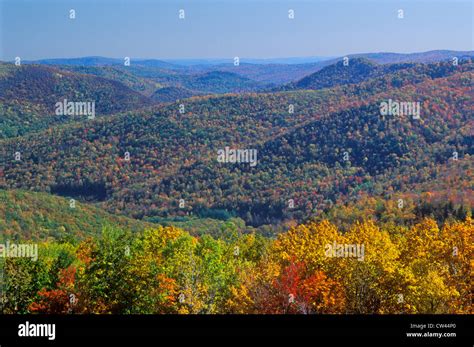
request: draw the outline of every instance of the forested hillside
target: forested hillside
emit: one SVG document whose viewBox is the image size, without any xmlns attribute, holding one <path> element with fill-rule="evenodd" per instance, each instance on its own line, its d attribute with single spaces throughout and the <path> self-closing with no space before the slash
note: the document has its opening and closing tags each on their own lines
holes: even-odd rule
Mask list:
<svg viewBox="0 0 474 347">
<path fill-rule="evenodd" d="M 471 52 L 435 51 L 410 55 L 375 53 L 349 56 L 348 65 L 340 58 L 304 64 L 181 65 L 157 60 L 138 60 L 126 67 L 121 60 L 97 57 L 49 60 L 23 66 L 0 63 L 0 243 L 22 243 L 38 247 L 38 260 L 12 256 L 0 259 L 0 269 L 4 274 L 1 313 L 112 313 L 271 314 L 472 313 L 471 271 L 474 201 L 474 123 Z M 95 102 L 96 117 L 56 115 L 55 104 L 63 100 Z M 254 154 L 254 161 L 220 158 L 225 148 Z"/>
<path fill-rule="evenodd" d="M 405 63 L 387 64 L 378 64 L 365 58 L 357 58 L 347 60 L 347 66 L 343 60 L 324 68 L 298 81 L 285 86 L 281 89 L 285 90 L 304 89 L 312 89 L 316 90 L 341 85 L 354 85 L 371 80 L 373 84 L 382 80 L 389 82 L 394 87 L 399 87 L 406 83 L 418 83 L 424 79 L 429 78 L 433 79 L 447 76 L 454 73 L 460 72 L 457 66 L 448 63 L 426 64 Z M 467 69 L 461 69 L 462 72 Z M 353 89 L 359 89 L 359 86 Z M 386 85 L 380 85 L 386 87 Z"/>
<path fill-rule="evenodd" d="M 63 103 L 65 99 L 70 102 L 94 102 L 95 117 L 100 117 L 122 111 L 142 108 L 152 104 L 151 100 L 121 83 L 113 80 L 89 75 L 69 72 L 53 67 L 34 65 L 15 66 L 11 64 L 0 63 L 0 109 L 2 113 L 0 120 L 0 139 L 24 135 L 30 132 L 46 129 L 52 126 L 77 121 L 83 121 L 88 115 L 69 115 L 56 113 L 56 103 Z"/>
<path fill-rule="evenodd" d="M 355 199 L 358 193 L 387 194 L 387 188 L 402 192 L 419 189 L 437 189 L 440 168 L 456 167 L 465 179 L 464 199 L 469 195 L 472 178 L 473 137 L 472 132 L 472 63 L 464 63 L 454 66 L 448 63 L 425 65 L 385 66 L 383 75 L 372 78 L 365 76 L 358 85 L 339 85 L 321 90 L 253 94 L 195 97 L 151 111 L 129 112 L 91 122 L 74 124 L 17 139 L 3 140 L 4 167 L 0 182 L 3 188 L 33 189 L 98 202 L 110 212 L 127 214 L 137 218 L 186 214 L 192 212 L 226 208 L 252 225 L 276 224 L 288 219 L 302 220 L 325 210 L 341 199 Z M 218 149 L 227 146 L 257 149 L 258 165 L 223 165 L 216 160 Z M 380 104 L 388 99 L 419 102 L 421 111 L 419 119 L 409 116 L 380 116 Z M 15 160 L 15 152 L 21 152 L 21 160 Z M 288 208 L 290 198 L 295 202 L 294 207 Z M 329 69 L 336 73 L 342 66 Z M 447 190 L 455 189 L 447 183 Z"/>
<path fill-rule="evenodd" d="M 72 199 L 67 199 L 43 193 L 14 190 L 0 190 L 0 232 L 3 239 L 12 238 L 18 240 L 24 239 L 37 241 L 50 239 L 55 240 L 76 240 L 83 239 L 88 236 L 96 236 L 101 233 L 104 225 L 125 228 L 133 232 L 142 230 L 147 227 L 153 226 L 153 224 L 140 221 L 122 216 L 114 216 L 102 210 L 91 205 L 81 203 Z"/>
<path fill-rule="evenodd" d="M 19 67 L 9 64 L 1 64 L 0 95 L 1 100 L 14 101 L 21 103 L 25 101 L 39 106 L 48 113 L 54 114 L 55 104 L 65 98 L 71 100 L 95 101 L 97 114 L 109 114 L 127 110 L 135 109 L 147 104 L 147 99 L 143 96 L 120 83 L 111 80 L 84 74 L 78 74 L 65 72 L 56 68 L 36 65 L 24 65 Z"/>
<path fill-rule="evenodd" d="M 197 238 L 176 227 L 160 227 L 133 234 L 126 230 L 108 227 L 97 237 L 79 242 L 44 242 L 39 245 L 40 258 L 34 262 L 29 259 L 9 258 L 4 262 L 5 280 L 5 295 L 1 307 L 3 313 L 81 314 L 347 314 L 393 314 L 408 313 L 431 314 L 447 313 L 472 314 L 472 298 L 470 275 L 473 248 L 470 240 L 474 226 L 470 217 L 463 221 L 453 221 L 441 227 L 432 219 L 425 219 L 411 227 L 384 227 L 370 221 L 351 225 L 349 231 L 343 233 L 329 221 L 313 222 L 296 226 L 272 240 L 253 234 L 229 233 L 225 239 L 215 239 L 207 235 Z M 336 243 L 342 245 L 358 245 L 357 251 L 348 255 L 328 252 L 328 247 Z"/>
</svg>

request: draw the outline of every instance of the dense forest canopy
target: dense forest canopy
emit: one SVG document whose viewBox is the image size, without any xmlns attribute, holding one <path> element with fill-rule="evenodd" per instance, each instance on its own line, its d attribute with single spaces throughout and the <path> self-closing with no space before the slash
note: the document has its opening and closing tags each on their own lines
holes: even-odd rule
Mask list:
<svg viewBox="0 0 474 347">
<path fill-rule="evenodd" d="M 307 90 L 219 95 L 194 97 L 166 105 L 119 113 L 112 116 L 67 124 L 3 141 L 1 188 L 30 189 L 96 202 L 110 212 L 124 214 L 137 218 L 179 216 L 202 210 L 226 210 L 254 226 L 278 223 L 294 219 L 301 221 L 330 208 L 337 200 L 355 201 L 360 193 L 389 197 L 389 189 L 400 193 L 432 191 L 438 199 L 453 198 L 456 203 L 468 204 L 472 191 L 472 157 L 474 153 L 472 123 L 472 62 L 462 62 L 455 66 L 449 63 L 387 65 L 380 69 L 384 72 L 360 77 L 363 81 L 355 85 L 345 83 L 314 91 Z M 223 165 L 216 160 L 218 150 L 229 146 L 254 149 L 258 152 L 258 164 L 254 167 L 247 165 Z M 380 104 L 389 100 L 414 101 L 421 105 L 419 119 L 409 116 L 381 116 Z M 465 178 L 462 188 L 437 193 L 441 172 L 452 171 Z M 358 71 L 360 65 L 379 68 L 375 63 L 356 60 L 354 71 Z M 345 67 L 336 62 L 337 68 L 327 67 L 319 73 L 325 77 L 328 70 L 336 73 Z M 296 202 L 292 208 L 288 208 L 288 200 Z M 21 153 L 21 160 L 14 160 L 17 153 Z"/>
<path fill-rule="evenodd" d="M 157 60 L 139 60 L 126 67 L 121 60 L 97 57 L 35 61 L 21 65 L 0 62 L 0 243 L 10 256 L 0 258 L 0 266 L 5 275 L 0 308 L 7 313 L 472 313 L 472 294 L 470 290 L 474 201 L 474 128 L 472 52 L 437 51 L 413 54 L 364 54 L 301 64 L 214 64 L 185 66 Z M 95 117 L 58 112 L 58 103 L 67 108 L 69 103 L 94 103 Z M 14 256 L 11 244 L 37 247 L 38 259 Z"/>
</svg>

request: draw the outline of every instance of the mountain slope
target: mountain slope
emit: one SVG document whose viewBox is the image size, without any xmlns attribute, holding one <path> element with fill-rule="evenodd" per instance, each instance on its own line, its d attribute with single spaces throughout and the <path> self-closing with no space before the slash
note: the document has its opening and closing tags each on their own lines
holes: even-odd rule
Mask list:
<svg viewBox="0 0 474 347">
<path fill-rule="evenodd" d="M 146 96 L 150 96 L 158 88 L 162 87 L 160 84 L 147 78 L 137 76 L 126 67 L 122 66 L 75 66 L 61 65 L 59 66 L 55 66 L 61 69 L 82 74 L 88 74 L 93 75 L 111 80 L 118 81 L 129 88 Z"/>
<path fill-rule="evenodd" d="M 431 64 L 409 63 L 378 64 L 365 58 L 352 58 L 347 61 L 347 66 L 342 59 L 334 64 L 326 67 L 298 81 L 275 90 L 283 90 L 308 89 L 316 90 L 338 86 L 355 85 L 370 80 L 371 84 L 365 84 L 363 88 L 368 89 L 375 87 L 381 88 L 387 87 L 386 82 L 392 87 L 400 87 L 404 84 L 409 83 L 418 83 L 424 79 L 446 76 L 459 71 L 456 65 L 448 63 L 435 63 Z M 461 66 L 465 66 L 469 61 L 460 62 Z M 361 86 L 353 89 L 356 93 Z"/>
<path fill-rule="evenodd" d="M 98 56 L 89 56 L 91 57 L 68 58 L 62 58 L 44 59 L 33 61 L 25 62 L 31 64 L 54 65 L 61 65 L 76 66 L 87 67 L 110 66 L 124 66 L 124 58 L 120 59 L 116 58 L 110 58 Z M 153 59 L 139 59 L 131 58 L 130 63 L 134 65 L 153 67 L 165 68 L 170 69 L 179 69 L 182 68 L 178 65 L 172 64 L 161 60 Z"/>
<path fill-rule="evenodd" d="M 88 116 L 80 115 L 73 116 L 56 114 L 56 103 L 63 103 L 65 99 L 70 102 L 93 102 L 95 106 L 95 116 L 109 115 L 113 113 L 136 109 L 151 105 L 151 101 L 143 95 L 132 90 L 119 82 L 99 77 L 65 71 L 50 66 L 28 65 L 17 66 L 10 64 L 0 63 L 0 108 L 4 110 L 3 116 L 0 120 L 1 138 L 21 135 L 46 128 L 52 125 L 85 120 Z"/>
<path fill-rule="evenodd" d="M 292 85 L 293 89 L 318 89 L 327 88 L 338 85 L 351 84 L 359 83 L 369 78 L 374 77 L 382 72 L 378 65 L 366 59 L 358 58 L 349 60 L 349 64 L 345 66 L 343 61 L 340 61 L 335 64 L 326 67 L 321 70 L 305 77 Z"/>
<path fill-rule="evenodd" d="M 156 90 L 151 96 L 151 100 L 158 102 L 173 102 L 177 100 L 188 98 L 195 95 L 198 95 L 198 93 L 185 88 L 177 87 L 166 87 Z"/>
<path fill-rule="evenodd" d="M 312 63 L 290 64 L 256 64 L 242 63 L 238 66 L 233 66 L 233 64 L 222 64 L 211 66 L 194 66 L 193 68 L 202 71 L 208 71 L 212 70 L 232 72 L 256 81 L 276 86 L 298 81 L 309 75 L 321 70 L 326 67 L 342 61 L 343 57 L 338 57 Z M 461 61 L 465 61 L 474 58 L 474 51 L 460 51 L 439 50 L 425 52 L 404 54 L 402 53 L 373 53 L 351 54 L 347 56 L 350 60 L 355 59 L 365 59 L 378 64 L 411 63 L 421 63 L 452 62 L 453 57 L 457 57 Z"/>
<path fill-rule="evenodd" d="M 370 79 L 356 85 L 343 85 L 316 91 L 299 91 L 276 93 L 195 97 L 184 102 L 184 113 L 179 113 L 179 103 L 157 108 L 155 112 L 140 112 L 99 120 L 87 126 L 81 124 L 1 142 L 4 152 L 3 173 L 0 177 L 0 185 L 4 187 L 42 190 L 96 201 L 113 213 L 127 212 L 134 217 L 180 215 L 199 209 L 228 209 L 254 225 L 277 222 L 283 218 L 303 218 L 312 212 L 319 211 L 340 199 L 354 198 L 359 190 L 377 193 L 390 186 L 397 190 L 406 190 L 437 176 L 437 166 L 447 164 L 453 151 L 458 151 L 461 160 L 472 154 L 472 108 L 469 103 L 472 98 L 472 64 L 462 64 L 456 67 L 449 64 L 432 64 L 422 69 L 415 69 L 404 77 L 405 70 L 392 71 L 384 76 Z M 390 99 L 419 102 L 422 106 L 421 119 L 380 117 L 379 104 Z M 216 160 L 217 150 L 226 147 L 258 149 L 258 166 L 254 168 L 244 165 L 221 165 Z M 286 201 L 295 196 L 299 202 L 296 211 L 285 210 Z M 22 161 L 13 161 L 14 153 L 20 150 L 23 154 Z M 351 159 L 341 160 L 342 154 L 347 151 Z M 180 198 L 185 200 L 185 207 L 179 207 Z M 289 112 L 289 105 L 294 105 L 294 113 Z M 130 161 L 124 158 L 126 152 L 130 153 Z M 88 191 L 90 195 L 83 197 L 83 191 Z"/>
<path fill-rule="evenodd" d="M 432 51 L 413 53 L 390 53 L 386 52 L 378 53 L 366 53 L 349 55 L 350 58 L 365 58 L 380 64 L 395 63 L 423 63 L 446 62 L 452 62 L 453 57 L 457 57 L 461 61 L 474 58 L 474 51 L 464 51 L 442 50 L 434 50 Z"/>
<path fill-rule="evenodd" d="M 201 92 L 214 93 L 244 92 L 253 91 L 263 88 L 264 84 L 259 83 L 247 78 L 231 72 L 212 71 L 204 74 L 194 76 L 184 83 L 184 87 Z"/>
<path fill-rule="evenodd" d="M 154 224 L 140 221 L 121 216 L 112 215 L 96 207 L 78 202 L 72 205 L 69 199 L 55 196 L 49 194 L 16 190 L 0 191 L 0 232 L 4 238 L 15 238 L 40 240 L 52 237 L 58 239 L 78 239 L 99 234 L 105 224 L 120 227 L 135 231 L 139 231 Z"/>
<path fill-rule="evenodd" d="M 246 165 L 222 165 L 214 161 L 198 162 L 188 167 L 182 167 L 180 171 L 162 181 L 155 193 L 173 196 L 185 196 L 194 201 L 195 196 L 206 202 L 215 203 L 214 208 L 224 208 L 236 211 L 249 223 L 271 223 L 283 217 L 300 219 L 305 216 L 317 214 L 337 201 L 356 199 L 359 193 L 384 194 L 389 187 L 398 192 L 419 192 L 436 191 L 443 187 L 445 192 L 439 191 L 438 196 L 454 196 L 462 202 L 473 204 L 472 198 L 474 143 L 473 138 L 474 128 L 472 107 L 466 101 L 466 96 L 473 97 L 469 83 L 473 73 L 456 75 L 430 83 L 422 83 L 415 88 L 408 86 L 403 90 L 387 92 L 376 97 L 380 100 L 397 97 L 403 100 L 419 100 L 423 107 L 422 120 L 416 120 L 406 117 L 381 117 L 378 103 L 342 111 L 317 120 L 256 147 L 260 159 L 255 169 Z M 441 167 L 457 166 L 456 182 L 449 178 L 440 176 Z M 194 178 L 200 181 L 198 189 L 187 186 Z M 290 199 L 294 200 L 295 208 L 287 208 Z M 458 159 L 452 160 L 455 151 Z M 433 88 L 439 88 L 439 92 L 433 92 Z"/>
<path fill-rule="evenodd" d="M 118 82 L 95 76 L 72 73 L 51 67 L 32 65 L 15 66 L 10 64 L 1 64 L 2 72 L 0 76 L 0 100 L 5 101 L 15 100 L 20 103 L 24 101 L 41 106 L 46 112 L 54 113 L 56 103 L 66 99 L 73 101 L 94 101 L 96 105 L 96 113 L 101 114 L 108 114 L 137 108 L 149 104 L 147 98 Z"/>
</svg>

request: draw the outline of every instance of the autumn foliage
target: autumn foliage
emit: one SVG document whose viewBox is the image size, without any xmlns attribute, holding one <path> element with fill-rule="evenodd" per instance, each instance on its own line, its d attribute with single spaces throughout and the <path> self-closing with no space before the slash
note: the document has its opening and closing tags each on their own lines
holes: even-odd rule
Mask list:
<svg viewBox="0 0 474 347">
<path fill-rule="evenodd" d="M 100 313 L 127 314 L 131 313 L 186 314 L 227 313 L 299 314 L 392 313 L 472 313 L 471 271 L 472 267 L 474 223 L 469 216 L 463 221 L 450 221 L 440 227 L 433 219 L 425 219 L 411 227 L 379 225 L 372 221 L 355 222 L 344 234 L 328 221 L 310 222 L 296 226 L 272 240 L 253 234 L 229 233 L 225 239 L 216 239 L 209 236 L 195 237 L 176 227 L 159 227 L 136 234 L 113 228 L 105 228 L 100 237 L 85 240 L 77 244 L 46 242 L 41 245 L 40 251 L 48 256 L 40 258 L 36 263 L 22 259 L 9 259 L 5 260 L 6 298 L 3 308 L 4 313 L 24 312 L 39 313 Z M 364 245 L 364 254 L 328 253 L 327 247 L 335 245 Z"/>
</svg>

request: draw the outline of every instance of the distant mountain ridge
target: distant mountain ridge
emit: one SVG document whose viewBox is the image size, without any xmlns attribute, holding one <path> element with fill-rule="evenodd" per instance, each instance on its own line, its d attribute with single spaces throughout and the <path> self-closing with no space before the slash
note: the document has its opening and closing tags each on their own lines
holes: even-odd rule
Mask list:
<svg viewBox="0 0 474 347">
<path fill-rule="evenodd" d="M 380 63 L 411 62 L 433 62 L 446 60 L 455 57 L 462 58 L 474 56 L 474 51 L 438 50 L 433 50 L 424 52 L 406 53 L 384 52 L 346 54 L 347 57 L 358 58 L 366 58 Z M 135 58 L 131 57 L 131 63 L 144 66 L 151 66 L 165 68 L 179 68 L 184 66 L 201 65 L 209 65 L 234 64 L 234 57 L 228 58 L 204 59 L 165 59 Z M 33 64 L 56 65 L 74 65 L 93 66 L 116 65 L 124 65 L 124 58 L 113 58 L 98 56 L 85 56 L 87 57 L 64 58 L 53 58 L 23 61 L 24 63 Z M 262 58 L 241 58 L 239 63 L 248 64 L 315 64 L 324 61 L 329 61 L 333 62 L 340 59 L 344 56 L 336 57 L 315 56 L 315 57 Z"/>
<path fill-rule="evenodd" d="M 334 64 L 326 67 L 310 75 L 305 77 L 297 82 L 290 85 L 286 90 L 297 89 L 319 89 L 332 87 L 338 85 L 353 83 L 359 83 L 368 78 L 374 77 L 378 74 L 384 73 L 386 70 L 383 65 L 379 65 L 365 58 L 347 59 L 347 66 L 342 60 Z"/>
<path fill-rule="evenodd" d="M 436 69 L 426 68 L 427 65 L 417 62 L 405 62 L 387 63 L 381 64 L 362 55 L 355 57 L 347 57 L 347 59 L 342 59 L 331 65 L 327 66 L 316 72 L 305 77 L 300 80 L 275 89 L 276 90 L 285 90 L 308 89 L 316 90 L 326 88 L 330 88 L 339 85 L 344 85 L 357 84 L 372 78 L 382 78 L 388 74 L 406 70 L 406 74 L 412 73 L 415 77 L 423 73 L 431 75 L 436 74 Z M 473 58 L 464 55 L 457 63 L 462 65 Z M 438 65 L 443 66 L 443 70 L 447 68 L 446 65 Z M 438 60 L 436 63 L 441 64 Z"/>
<path fill-rule="evenodd" d="M 153 95 L 151 95 L 151 99 L 157 102 L 173 102 L 182 99 L 188 98 L 197 95 L 196 93 L 188 89 L 180 87 L 165 87 L 159 89 L 155 91 Z"/>
<path fill-rule="evenodd" d="M 73 101 L 95 101 L 97 113 L 109 114 L 132 109 L 149 104 L 149 100 L 141 94 L 132 90 L 121 83 L 116 81 L 88 74 L 82 74 L 61 70 L 53 66 L 33 65 L 23 65 L 18 67 L 11 64 L 1 64 L 0 68 L 2 72 L 0 76 L 0 100 L 25 100 L 42 106 L 46 112 L 54 113 L 56 102 L 66 99 Z"/>
<path fill-rule="evenodd" d="M 84 66 L 105 66 L 118 65 L 125 66 L 125 59 L 103 57 L 99 56 L 91 56 L 89 57 L 67 58 L 56 58 L 24 61 L 25 64 L 57 65 Z M 156 67 L 172 69 L 179 69 L 180 66 L 156 59 L 136 59 L 130 58 L 130 64 L 135 64 L 143 66 Z"/>
<path fill-rule="evenodd" d="M 366 58 L 349 58 L 346 63 L 342 59 L 335 64 L 327 66 L 320 70 L 310 75 L 305 77 L 298 81 L 282 88 L 283 90 L 302 89 L 315 89 L 330 88 L 339 85 L 356 84 L 371 78 L 379 77 L 385 74 L 413 67 L 414 63 L 384 64 L 378 64 Z"/>
<path fill-rule="evenodd" d="M 222 71 L 235 73 L 257 82 L 275 85 L 279 85 L 297 81 L 304 77 L 320 70 L 325 67 L 341 61 L 344 56 L 336 58 L 314 57 L 305 57 L 262 59 L 242 58 L 238 66 L 234 65 L 233 57 L 226 59 L 188 59 L 180 60 L 138 59 L 132 57 L 130 68 L 142 68 L 154 74 L 153 69 L 158 69 L 160 74 L 176 77 L 176 74 L 182 74 L 189 75 L 214 71 Z M 426 63 L 447 61 L 456 57 L 460 60 L 474 57 L 474 51 L 433 50 L 424 52 L 408 53 L 393 53 L 389 52 L 367 53 L 347 54 L 348 58 L 365 58 L 380 64 L 409 62 L 416 63 Z M 124 66 L 124 60 L 116 58 L 95 57 L 46 59 L 25 62 L 30 63 L 52 65 L 88 66 Z"/>
<path fill-rule="evenodd" d="M 51 126 L 76 121 L 86 116 L 76 115 L 56 114 L 56 104 L 65 102 L 94 103 L 94 118 L 121 112 L 134 110 L 151 105 L 152 101 L 147 97 L 117 81 L 89 74 L 84 74 L 62 70 L 54 66 L 38 65 L 26 65 L 16 66 L 12 64 L 0 63 L 0 110 L 2 114 L 0 118 L 0 138 L 20 136 L 32 131 L 45 129 Z"/>
<path fill-rule="evenodd" d="M 365 58 L 381 64 L 390 63 L 400 63 L 404 62 L 423 63 L 428 63 L 446 61 L 451 60 L 455 57 L 461 61 L 467 58 L 474 58 L 474 51 L 465 51 L 443 50 L 434 50 L 430 51 L 413 53 L 393 53 L 389 52 L 353 54 L 349 55 L 350 58 Z"/>
<path fill-rule="evenodd" d="M 301 219 L 342 199 L 355 198 L 358 192 L 379 193 L 386 186 L 396 187 L 397 191 L 406 191 L 417 184 L 430 183 L 437 174 L 438 165 L 450 165 L 453 151 L 459 152 L 459 176 L 462 180 L 470 168 L 464 168 L 462 158 L 469 164 L 468 155 L 474 155 L 470 134 L 472 113 L 468 103 L 472 95 L 472 63 L 463 63 L 456 66 L 450 63 L 381 65 L 361 59 L 354 67 L 363 74 L 362 82 L 355 84 L 339 84 L 330 88 L 264 93 L 252 93 L 198 96 L 180 102 L 103 118 L 89 124 L 68 125 L 13 139 L 1 140 L 3 173 L 0 177 L 0 187 L 8 189 L 31 189 L 82 198 L 84 190 L 89 193 L 88 201 L 96 201 L 115 214 L 125 213 L 137 218 L 178 215 L 197 210 L 229 210 L 254 226 L 277 222 L 283 218 Z M 246 165 L 223 165 L 215 160 L 216 150 L 230 145 L 242 148 L 258 148 L 258 166 L 256 170 Z M 421 120 L 414 120 L 409 117 L 380 117 L 379 104 L 391 98 L 418 101 L 423 106 Z M 299 207 L 294 212 L 285 208 L 285 201 L 293 197 Z M 335 64 L 321 74 L 338 73 L 340 66 Z M 18 148 L 22 149 L 22 160 L 18 162 L 12 159 Z M 176 203 L 181 199 L 186 200 L 186 209 L 180 209 Z M 123 159 L 126 152 L 131 154 L 130 162 Z M 342 155 L 346 150 L 350 158 L 346 162 Z M 294 104 L 294 113 L 290 114 L 287 107 Z M 180 104 L 185 105 L 185 113 L 179 112 Z M 386 69 L 382 76 L 375 74 L 380 69 Z M 406 66 L 397 70 L 392 66 Z"/>
<path fill-rule="evenodd" d="M 297 81 L 328 66 L 336 64 L 343 60 L 344 56 L 341 57 L 318 61 L 319 62 L 309 62 L 298 64 L 278 64 L 274 62 L 267 64 L 252 64 L 247 62 L 243 62 L 238 66 L 234 66 L 230 63 L 211 66 L 193 66 L 193 69 L 201 71 L 208 71 L 213 70 L 234 72 L 250 79 L 264 83 L 276 85 L 282 85 Z M 354 59 L 363 58 L 379 64 L 408 63 L 421 63 L 444 62 L 451 60 L 456 56 L 460 61 L 474 58 L 474 51 L 435 50 L 431 51 L 416 53 L 372 53 L 350 54 L 346 56 L 351 60 Z"/>
<path fill-rule="evenodd" d="M 395 84 L 409 81 L 411 72 L 414 76 L 435 71 L 416 71 L 410 70 L 426 61 L 451 61 L 454 57 L 458 58 L 460 64 L 474 56 L 474 51 L 462 52 L 442 50 L 419 53 L 404 54 L 392 53 L 373 53 L 348 55 L 348 66 L 344 66 L 342 58 L 302 64 L 257 64 L 241 63 L 238 67 L 232 64 L 206 65 L 186 67 L 152 59 L 145 60 L 131 59 L 131 66 L 124 66 L 122 59 L 94 57 L 40 60 L 38 64 L 25 64 L 18 66 L 8 63 L 0 63 L 0 110 L 3 114 L 0 124 L 0 138 L 20 136 L 32 131 L 44 129 L 56 124 L 71 122 L 71 117 L 53 115 L 55 103 L 64 99 L 72 101 L 95 101 L 97 115 L 105 115 L 132 110 L 163 102 L 172 102 L 195 96 L 214 94 L 284 91 L 306 89 L 315 90 L 359 83 L 372 78 L 372 86 L 367 85 L 363 88 L 373 88 L 377 82 L 378 88 L 384 83 Z M 405 71 L 398 76 L 396 81 L 386 80 L 384 76 L 395 71 Z"/>
</svg>

